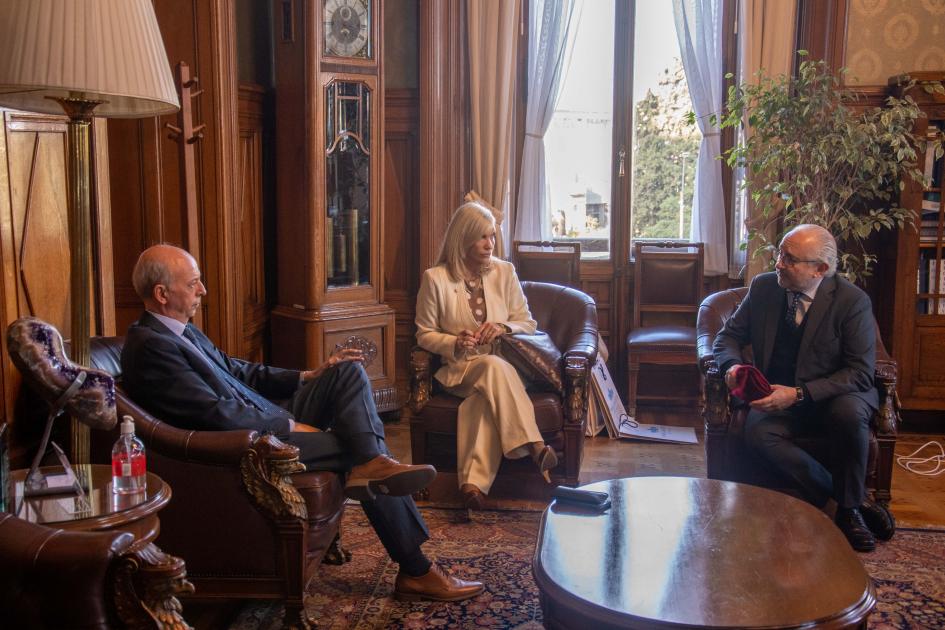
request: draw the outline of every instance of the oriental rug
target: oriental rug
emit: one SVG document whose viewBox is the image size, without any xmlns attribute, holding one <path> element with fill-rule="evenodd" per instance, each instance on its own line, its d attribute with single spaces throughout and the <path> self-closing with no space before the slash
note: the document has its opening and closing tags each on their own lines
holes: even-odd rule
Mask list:
<svg viewBox="0 0 945 630">
<path fill-rule="evenodd" d="M 469 522 L 464 511 L 424 508 L 423 515 L 431 531 L 431 539 L 423 549 L 461 578 L 482 580 L 488 585 L 484 595 L 460 603 L 400 602 L 391 596 L 398 567 L 389 559 L 358 506 L 348 506 L 345 516 L 343 545 L 353 553 L 353 561 L 341 566 L 322 566 L 319 576 L 312 582 L 306 608 L 321 629 L 350 629 L 493 628 L 531 630 L 543 628 L 537 588 L 532 578 L 531 564 L 540 516 L 537 512 L 484 511 Z M 945 629 L 945 530 L 900 529 L 892 541 L 880 544 L 875 552 L 860 556 L 876 585 L 878 603 L 869 619 L 869 630 L 904 629 Z M 245 605 L 230 628 L 241 630 L 274 630 L 282 626 L 282 605 L 277 602 L 256 602 Z"/>
</svg>

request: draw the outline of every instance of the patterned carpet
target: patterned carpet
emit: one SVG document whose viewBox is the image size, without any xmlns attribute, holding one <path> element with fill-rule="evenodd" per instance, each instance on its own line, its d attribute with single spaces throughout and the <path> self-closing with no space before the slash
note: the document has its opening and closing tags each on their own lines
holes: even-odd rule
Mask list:
<svg viewBox="0 0 945 630">
<path fill-rule="evenodd" d="M 307 609 L 321 629 L 440 628 L 508 628 L 525 630 L 542 629 L 538 592 L 531 575 L 531 562 L 540 514 L 533 512 L 484 512 L 468 523 L 464 512 L 438 509 L 423 509 L 432 537 L 423 549 L 463 578 L 483 580 L 488 591 L 473 600 L 452 604 L 424 602 L 400 602 L 391 597 L 397 569 L 388 558 L 359 508 L 350 505 L 345 516 L 344 545 L 355 554 L 352 562 L 342 566 L 323 566 L 319 577 L 313 583 Z M 879 601 L 869 620 L 869 630 L 902 629 L 945 629 L 945 531 L 900 529 L 892 542 L 882 543 L 874 553 L 860 555 L 870 575 L 875 579 Z M 240 630 L 273 630 L 281 627 L 282 607 L 277 601 L 247 604 L 231 627 Z"/>
</svg>

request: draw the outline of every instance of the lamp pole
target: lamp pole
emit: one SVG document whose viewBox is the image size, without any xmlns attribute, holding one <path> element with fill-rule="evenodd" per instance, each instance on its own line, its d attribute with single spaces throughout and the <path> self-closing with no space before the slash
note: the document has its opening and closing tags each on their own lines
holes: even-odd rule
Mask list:
<svg viewBox="0 0 945 630">
<path fill-rule="evenodd" d="M 70 248 L 71 358 L 77 365 L 90 366 L 91 279 L 90 274 L 91 249 L 90 170 L 90 128 L 94 109 L 101 101 L 86 99 L 76 93 L 67 98 L 56 98 L 70 119 L 67 129 L 67 142 L 68 224 Z M 88 425 L 73 417 L 71 424 L 71 461 L 85 464 L 90 461 L 90 434 Z"/>
</svg>

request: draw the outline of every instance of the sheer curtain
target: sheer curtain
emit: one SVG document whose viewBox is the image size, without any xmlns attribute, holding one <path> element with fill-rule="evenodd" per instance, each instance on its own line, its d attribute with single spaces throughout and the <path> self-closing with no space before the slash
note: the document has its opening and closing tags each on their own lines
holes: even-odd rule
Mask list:
<svg viewBox="0 0 945 630">
<path fill-rule="evenodd" d="M 673 8 L 682 61 L 699 128 L 703 136 L 698 155 L 692 213 L 691 240 L 705 242 L 705 272 L 711 275 L 728 274 L 728 259 L 726 239 L 726 222 L 721 178 L 720 137 L 718 129 L 710 126 L 709 117 L 721 111 L 723 91 L 722 38 L 722 0 L 674 0 Z"/>
<path fill-rule="evenodd" d="M 548 208 L 548 192 L 546 184 L 544 136 L 552 119 L 560 88 L 566 73 L 574 36 L 584 0 L 529 0 L 528 98 L 519 192 L 514 233 L 516 240 L 543 240 L 550 235 Z"/>
<path fill-rule="evenodd" d="M 781 0 L 777 2 L 766 2 L 762 0 L 739 0 L 739 82 L 757 82 L 756 73 L 761 69 L 766 76 L 775 77 L 791 73 L 795 43 L 796 0 Z M 736 187 L 735 194 L 740 197 L 740 207 L 744 209 L 742 216 L 735 216 L 736 244 L 744 240 L 745 228 L 752 227 L 761 220 L 756 217 L 750 197 Z M 733 253 L 733 265 L 745 266 L 745 282 L 746 286 L 754 276 L 767 269 L 767 259 L 751 258 L 749 254 L 759 246 L 755 241 L 748 243 L 748 260 L 745 252 L 735 249 L 739 256 Z M 741 133 L 750 134 L 752 129 L 745 127 Z M 776 237 L 772 232 L 769 237 Z"/>
<path fill-rule="evenodd" d="M 516 55 L 521 5 L 520 0 L 467 0 L 467 25 L 470 86 L 472 163 L 473 188 L 492 209 L 497 223 L 496 256 L 503 257 L 508 245 L 508 229 L 505 217 L 509 210 L 509 181 L 511 166 L 511 157 Z"/>
</svg>

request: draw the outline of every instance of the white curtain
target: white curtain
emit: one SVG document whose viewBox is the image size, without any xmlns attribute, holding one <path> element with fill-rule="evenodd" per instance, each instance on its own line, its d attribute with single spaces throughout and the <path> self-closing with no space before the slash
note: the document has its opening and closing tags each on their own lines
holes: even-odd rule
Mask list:
<svg viewBox="0 0 945 630">
<path fill-rule="evenodd" d="M 721 178 L 720 137 L 718 129 L 710 125 L 709 116 L 721 112 L 723 92 L 722 43 L 722 0 L 674 0 L 673 5 L 676 28 L 685 73 L 698 124 L 703 136 L 698 155 L 692 213 L 691 240 L 705 242 L 705 273 L 711 275 L 728 274 L 728 263 L 726 236 L 726 222 Z"/>
<path fill-rule="evenodd" d="M 739 83 L 756 82 L 756 73 L 761 69 L 767 77 L 791 74 L 795 44 L 796 0 L 780 0 L 776 2 L 766 2 L 762 0 L 739 0 L 738 24 L 740 59 Z M 743 221 L 743 226 L 735 225 L 735 235 L 741 238 L 747 228 L 758 227 L 762 218 L 757 216 L 750 198 L 745 192 L 736 189 L 733 194 L 741 196 L 739 207 L 744 209 L 742 216 L 735 219 Z M 733 248 L 733 266 L 745 266 L 745 281 L 746 287 L 754 276 L 766 270 L 768 261 L 760 258 L 746 258 L 746 252 Z M 756 240 L 748 244 L 747 253 L 753 252 L 760 245 Z M 768 235 L 772 240 L 776 236 L 773 226 Z M 748 136 L 752 132 L 748 127 L 742 131 Z"/>
<path fill-rule="evenodd" d="M 509 209 L 509 182 L 510 178 L 516 57 L 521 0 L 466 0 L 471 121 L 472 167 L 472 187 L 492 209 L 497 224 L 496 257 L 502 257 L 507 250 L 509 229 L 505 219 Z"/>
<path fill-rule="evenodd" d="M 566 75 L 583 0 L 530 0 L 529 7 L 528 70 L 528 97 L 519 191 L 514 234 L 517 240 L 543 240 L 549 238 L 551 233 L 547 211 L 549 203 L 545 171 L 545 157 L 544 136 L 552 119 L 560 88 Z"/>
</svg>

